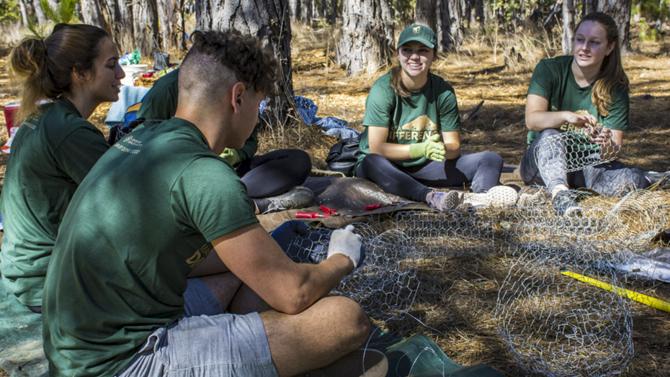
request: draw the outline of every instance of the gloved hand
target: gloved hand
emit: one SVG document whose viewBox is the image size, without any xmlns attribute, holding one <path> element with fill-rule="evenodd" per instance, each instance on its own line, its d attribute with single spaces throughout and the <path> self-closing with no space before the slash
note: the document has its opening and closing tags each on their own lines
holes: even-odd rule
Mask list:
<svg viewBox="0 0 670 377">
<path fill-rule="evenodd" d="M 428 140 L 420 143 L 410 144 L 410 158 L 415 159 L 425 157 L 431 160 L 438 161 L 444 161 L 446 153 L 446 150 L 444 145 L 439 134 L 436 134 L 431 136 Z"/>
<path fill-rule="evenodd" d="M 241 163 L 241 157 L 239 153 L 236 149 L 232 148 L 225 148 L 223 152 L 220 155 L 231 167 L 237 165 L 240 161 Z"/>
<path fill-rule="evenodd" d="M 354 225 L 349 225 L 343 229 L 337 229 L 332 232 L 328 248 L 327 258 L 329 258 L 333 255 L 340 254 L 347 256 L 353 263 L 354 269 L 363 263 L 364 255 L 362 248 L 361 236 L 354 233 Z"/>
</svg>

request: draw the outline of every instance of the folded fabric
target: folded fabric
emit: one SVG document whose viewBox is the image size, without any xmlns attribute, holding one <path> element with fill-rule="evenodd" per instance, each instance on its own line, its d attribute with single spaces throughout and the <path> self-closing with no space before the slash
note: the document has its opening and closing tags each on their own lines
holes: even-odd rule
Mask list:
<svg viewBox="0 0 670 377">
<path fill-rule="evenodd" d="M 105 123 L 109 126 L 123 122 L 125 113 L 128 107 L 141 101 L 144 96 L 149 90 L 149 88 L 133 86 L 121 86 L 121 90 L 119 94 L 119 99 L 113 103 L 105 118 Z"/>
</svg>

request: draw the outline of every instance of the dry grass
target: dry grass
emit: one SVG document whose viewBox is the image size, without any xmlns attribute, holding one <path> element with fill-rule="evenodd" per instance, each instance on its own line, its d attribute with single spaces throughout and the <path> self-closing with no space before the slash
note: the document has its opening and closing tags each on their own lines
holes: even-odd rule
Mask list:
<svg viewBox="0 0 670 377">
<path fill-rule="evenodd" d="M 490 254 L 426 259 L 420 265 L 421 292 L 411 313 L 429 327 L 412 320 L 390 323 L 390 327 L 404 334 L 428 333 L 452 359 L 464 365 L 487 363 L 512 376 L 524 375 L 514 363 L 497 334 L 496 322 L 492 315 L 499 287 L 507 272 L 511 260 Z M 490 46 L 493 36 L 483 34 L 469 38 L 466 44 L 458 53 L 445 56 L 435 64 L 435 72 L 450 81 L 456 90 L 461 111 L 468 110 L 484 99 L 484 106 L 477 116 L 463 125 L 463 148 L 469 151 L 496 150 L 510 163 L 518 164 L 525 147 L 525 132 L 523 121 L 525 94 L 533 67 L 539 58 L 549 52 L 541 40 L 521 35 L 513 38 L 496 37 L 496 54 Z M 666 124 L 670 111 L 670 60 L 667 43 L 640 45 L 640 52 L 625 57 L 625 66 L 632 83 L 631 102 L 632 130 L 626 134 L 625 161 L 647 169 L 666 170 L 670 168 L 670 129 Z M 361 129 L 366 95 L 373 82 L 383 71 L 371 76 L 347 77 L 343 70 L 333 64 L 334 54 L 333 29 L 314 32 L 297 25 L 292 29 L 295 36 L 293 46 L 294 87 L 296 94 L 311 98 L 319 107 L 318 116 L 335 116 L 349 121 L 353 127 Z M 638 304 L 633 304 L 635 356 L 626 376 L 667 376 L 670 366 L 670 317 L 666 314 Z M 317 167 L 323 167 L 328 148 L 336 141 L 311 127 L 299 126 L 267 130 L 261 136 L 260 151 L 276 148 L 294 147 L 309 151 Z M 670 204 L 670 195 L 664 193 L 622 211 L 626 228 L 620 232 L 637 234 L 647 226 L 648 220 L 661 203 Z M 631 281 L 627 287 L 670 301 L 670 287 L 666 284 Z M 6 49 L 0 61 L 0 104 L 16 98 L 17 93 L 8 87 L 6 68 Z M 106 133 L 103 120 L 109 105 L 102 105 L 90 119 Z M 6 139 L 4 120 L 0 118 L 0 143 Z M 3 173 L 6 160 L 2 158 L 0 165 Z M 505 46 L 514 46 L 514 54 Z M 591 201 L 608 201 L 601 197 Z M 507 55 L 508 67 L 503 67 Z"/>
</svg>

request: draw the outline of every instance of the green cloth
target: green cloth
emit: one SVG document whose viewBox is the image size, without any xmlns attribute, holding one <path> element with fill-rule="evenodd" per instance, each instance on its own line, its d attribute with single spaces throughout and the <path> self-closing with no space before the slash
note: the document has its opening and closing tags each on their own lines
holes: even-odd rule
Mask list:
<svg viewBox="0 0 670 377">
<path fill-rule="evenodd" d="M 7 165 L 1 202 L 4 225 L 4 234 L 0 256 L 0 270 L 7 288 L 26 306 L 41 306 L 44 280 L 59 226 L 73 194 L 92 166 L 108 148 L 102 133 L 82 117 L 72 103 L 63 99 L 41 106 L 39 113 L 22 123 L 13 141 L 11 154 Z"/>
<path fill-rule="evenodd" d="M 45 353 L 50 362 L 52 374 L 60 376 L 108 376 L 120 371 L 131 359 L 151 332 L 184 316 L 183 297 L 189 272 L 212 251 L 211 242 L 243 227 L 258 223 L 245 188 L 232 168 L 209 149 L 205 138 L 193 124 L 177 117 L 161 123 L 146 122 L 117 143 L 101 158 L 80 186 L 63 221 L 45 285 L 44 315 Z"/>
<path fill-rule="evenodd" d="M 604 127 L 616 130 L 627 130 L 629 123 L 629 95 L 627 90 L 621 87 L 615 88 L 612 97 L 612 102 L 607 117 L 599 114 L 596 107 L 592 102 L 592 85 L 583 88 L 578 86 L 571 69 L 573 56 L 561 56 L 541 60 L 534 70 L 528 90 L 528 94 L 538 95 L 548 100 L 551 111 L 573 111 L 585 110 L 598 119 Z M 529 131 L 527 135 L 527 143 L 530 144 L 539 134 L 535 131 Z M 568 125 L 559 127 L 559 131 L 575 131 Z"/>
<path fill-rule="evenodd" d="M 367 128 L 361 133 L 359 163 L 370 152 L 368 137 L 368 127 L 384 127 L 389 129 L 388 143 L 411 144 L 428 140 L 431 135 L 442 132 L 457 131 L 460 127 L 460 122 L 456 96 L 454 90 L 449 83 L 440 77 L 431 73 L 426 84 L 420 91 L 413 93 L 408 98 L 403 98 L 395 94 L 391 85 L 391 73 L 389 72 L 378 79 L 373 85 L 367 98 L 363 125 Z M 398 161 L 401 166 L 408 167 L 422 165 L 428 161 L 425 156 L 417 159 Z"/>
<path fill-rule="evenodd" d="M 142 104 L 136 118 L 143 118 L 149 120 L 166 120 L 171 118 L 176 114 L 178 95 L 178 77 L 179 69 L 175 69 L 155 82 L 153 86 L 142 99 Z M 238 150 L 241 158 L 240 162 L 252 158 L 255 154 L 258 148 L 257 129 L 255 129 L 242 148 Z"/>
</svg>

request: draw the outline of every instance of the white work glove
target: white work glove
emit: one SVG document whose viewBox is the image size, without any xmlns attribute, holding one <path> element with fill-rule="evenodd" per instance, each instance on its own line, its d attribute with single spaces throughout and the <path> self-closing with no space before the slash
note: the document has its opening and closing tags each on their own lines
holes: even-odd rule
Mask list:
<svg viewBox="0 0 670 377">
<path fill-rule="evenodd" d="M 354 269 L 362 263 L 364 258 L 364 254 L 362 251 L 362 247 L 361 236 L 354 233 L 354 225 L 349 225 L 342 229 L 337 229 L 332 232 L 328 248 L 327 258 L 329 258 L 333 255 L 340 254 L 347 256 L 353 263 Z"/>
</svg>

